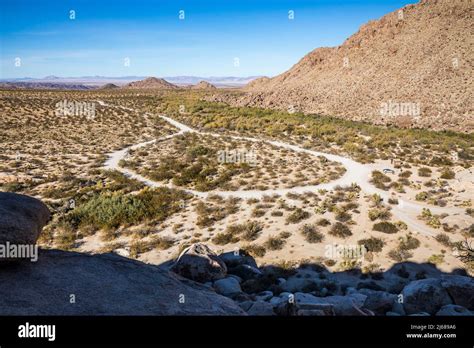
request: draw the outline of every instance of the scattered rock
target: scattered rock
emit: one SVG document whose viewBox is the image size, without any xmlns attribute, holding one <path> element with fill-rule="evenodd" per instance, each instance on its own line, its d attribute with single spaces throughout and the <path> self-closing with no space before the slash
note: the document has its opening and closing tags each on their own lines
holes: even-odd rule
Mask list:
<svg viewBox="0 0 474 348">
<path fill-rule="evenodd" d="M 291 292 L 297 292 L 317 289 L 321 288 L 320 287 L 317 280 L 313 278 L 305 278 L 293 276 L 289 278 L 288 278 L 286 282 L 285 282 L 281 285 L 281 289 L 284 291 Z"/>
<path fill-rule="evenodd" d="M 398 298 L 394 303 L 392 308 L 392 312 L 398 313 L 400 315 L 406 315 L 406 313 L 404 309 L 403 304 L 398 302 Z"/>
<path fill-rule="evenodd" d="M 246 264 L 242 264 L 228 269 L 228 272 L 239 277 L 243 280 L 247 280 L 256 278 L 261 277 L 263 273 L 257 268 Z"/>
<path fill-rule="evenodd" d="M 384 315 L 388 311 L 392 309 L 397 296 L 383 291 L 379 291 L 368 289 L 362 289 L 358 292 L 367 296 L 365 301 L 363 307 L 368 309 L 372 311 L 377 315 Z"/>
<path fill-rule="evenodd" d="M 217 293 L 221 294 L 222 295 L 230 297 L 239 293 L 242 291 L 239 283 L 235 278 L 231 277 L 226 277 L 228 278 L 221 279 L 214 282 L 214 287 Z"/>
<path fill-rule="evenodd" d="M 268 302 L 256 301 L 252 305 L 247 312 L 248 315 L 255 316 L 271 316 L 275 315 L 274 311 L 273 310 L 273 306 L 269 303 Z"/>
<path fill-rule="evenodd" d="M 258 266 L 254 258 L 248 254 L 248 253 L 243 250 L 239 250 L 238 252 L 233 251 L 220 254 L 219 257 L 226 265 L 229 269 L 230 268 L 241 265 L 248 265 L 258 269 Z"/>
<path fill-rule="evenodd" d="M 470 311 L 464 307 L 458 305 L 450 304 L 451 305 L 446 305 L 442 307 L 441 308 L 436 314 L 436 316 L 473 316 L 474 314 L 474 313 Z"/>
<path fill-rule="evenodd" d="M 174 272 L 186 278 L 203 283 L 209 281 L 221 279 L 225 277 L 227 273 L 227 268 L 224 262 L 207 246 L 200 243 L 196 243 L 185 249 L 179 256 L 171 269 Z"/>
<path fill-rule="evenodd" d="M 273 298 L 273 292 L 269 291 L 263 291 L 255 296 L 255 299 L 258 301 L 267 301 Z"/>
</svg>

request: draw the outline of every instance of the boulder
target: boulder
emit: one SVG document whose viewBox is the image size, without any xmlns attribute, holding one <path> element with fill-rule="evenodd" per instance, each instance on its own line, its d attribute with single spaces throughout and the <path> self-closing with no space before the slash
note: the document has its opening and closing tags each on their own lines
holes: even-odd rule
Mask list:
<svg viewBox="0 0 474 348">
<path fill-rule="evenodd" d="M 363 307 L 369 309 L 377 315 L 384 315 L 388 311 L 392 310 L 394 304 L 396 300 L 397 296 L 386 292 L 368 289 L 361 289 L 359 292 L 367 297 L 364 303 Z"/>
<path fill-rule="evenodd" d="M 339 296 L 317 297 L 310 294 L 302 293 L 295 293 L 295 301 L 299 308 L 304 308 L 308 305 L 322 304 L 331 305 L 334 311 L 335 315 L 362 315 L 360 310 L 363 306 L 368 296 L 358 293 L 352 294 L 345 296 Z"/>
<path fill-rule="evenodd" d="M 108 254 L 93 255 L 53 250 L 40 250 L 38 262 L 14 264 L 0 268 L 0 284 L 8 284 L 8 286 L 0 286 L 0 314 L 5 315 L 186 315 L 245 315 L 244 311 L 233 301 L 196 282 L 182 278 L 160 267 L 125 258 L 112 253 Z M 71 295 L 74 295 L 75 303 L 70 303 Z"/>
<path fill-rule="evenodd" d="M 405 286 L 402 292 L 403 298 L 403 305 L 405 312 L 409 315 L 422 312 L 427 312 L 434 315 L 442 306 L 453 303 L 452 302 L 446 289 L 441 286 L 441 279 L 430 278 L 410 282 L 409 284 Z"/>
<path fill-rule="evenodd" d="M 231 277 L 226 277 L 228 278 L 221 279 L 214 282 L 214 288 L 216 291 L 218 293 L 225 296 L 232 296 L 237 294 L 241 292 L 242 291 L 239 283 L 235 278 Z"/>
<path fill-rule="evenodd" d="M 43 228 L 49 220 L 51 215 L 47 206 L 37 199 L 24 195 L 4 192 L 0 192 L 0 244 L 6 244 L 7 241 L 11 244 L 35 244 Z"/>
<path fill-rule="evenodd" d="M 241 264 L 228 269 L 228 273 L 230 273 L 239 277 L 243 280 L 247 280 L 257 278 L 261 276 L 263 274 L 259 269 L 249 265 L 243 264 Z"/>
<path fill-rule="evenodd" d="M 441 285 L 448 293 L 453 300 L 454 304 L 465 307 L 470 310 L 474 310 L 474 279 L 470 277 L 455 275 L 443 275 L 442 278 Z"/>
<path fill-rule="evenodd" d="M 224 262 L 207 246 L 200 243 L 196 243 L 185 249 L 178 257 L 171 269 L 174 272 L 186 278 L 203 283 L 209 281 L 221 279 L 225 277 L 227 273 L 227 268 Z"/>
<path fill-rule="evenodd" d="M 273 299 L 273 292 L 271 291 L 264 291 L 260 293 L 259 292 L 256 296 L 255 294 L 255 299 L 258 301 L 269 301 L 272 297 Z"/>
<path fill-rule="evenodd" d="M 404 311 L 403 303 L 398 302 L 398 297 L 397 299 L 394 303 L 392 308 L 391 311 L 397 313 L 397 314 L 405 316 L 406 314 L 405 309 Z"/>
<path fill-rule="evenodd" d="M 258 266 L 254 258 L 247 253 L 247 252 L 243 250 L 239 250 L 238 252 L 233 251 L 220 254 L 219 257 L 226 265 L 229 269 L 230 268 L 240 265 L 248 265 L 258 269 Z"/>
<path fill-rule="evenodd" d="M 322 287 L 319 283 L 318 279 L 311 278 L 297 277 L 296 275 L 288 278 L 286 282 L 285 282 L 281 285 L 281 289 L 288 292 L 299 292 L 304 291 L 308 289 L 319 289 Z"/>
<path fill-rule="evenodd" d="M 334 316 L 335 314 L 333 304 L 323 302 L 321 299 L 310 294 L 298 293 L 294 295 L 293 301 L 289 301 L 289 297 L 280 297 L 278 301 L 274 297 L 269 301 L 274 307 L 275 313 L 282 316 L 307 316 L 311 315 L 320 316 Z"/>
<path fill-rule="evenodd" d="M 470 311 L 464 307 L 458 305 L 450 304 L 451 305 L 446 305 L 442 307 L 441 308 L 436 314 L 436 316 L 473 316 L 474 314 L 474 313 Z"/>
<path fill-rule="evenodd" d="M 257 301 L 252 304 L 252 305 L 247 312 L 248 315 L 255 316 L 271 316 L 275 315 L 274 310 L 273 312 L 273 307 L 270 303 L 261 301 Z"/>
</svg>

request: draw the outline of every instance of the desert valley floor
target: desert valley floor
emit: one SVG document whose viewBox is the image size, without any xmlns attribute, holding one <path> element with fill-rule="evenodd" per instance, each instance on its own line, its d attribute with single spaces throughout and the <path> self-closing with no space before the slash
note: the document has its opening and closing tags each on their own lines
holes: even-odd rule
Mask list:
<svg viewBox="0 0 474 348">
<path fill-rule="evenodd" d="M 177 257 L 184 247 L 200 241 L 217 252 L 243 249 L 255 257 L 259 265 L 270 264 L 288 268 L 309 262 L 323 265 L 334 272 L 356 268 L 366 272 L 382 271 L 401 261 L 430 262 L 445 273 L 462 267 L 472 274 L 474 265 L 464 263 L 458 256 L 463 243 L 474 236 L 474 210 L 473 135 L 469 134 L 375 126 L 311 115 L 229 106 L 204 100 L 207 92 L 185 90 L 167 91 L 139 90 L 49 91 L 0 90 L 1 131 L 0 190 L 27 194 L 42 199 L 53 213 L 53 218 L 40 237 L 41 247 L 96 253 L 115 252 L 124 256 L 159 265 Z M 56 104 L 62 100 L 93 103 L 95 108 L 93 117 L 86 115 L 57 116 Z M 219 161 L 219 152 L 252 154 L 252 162 Z M 356 257 L 340 251 L 354 250 L 363 245 L 363 254 Z"/>
</svg>

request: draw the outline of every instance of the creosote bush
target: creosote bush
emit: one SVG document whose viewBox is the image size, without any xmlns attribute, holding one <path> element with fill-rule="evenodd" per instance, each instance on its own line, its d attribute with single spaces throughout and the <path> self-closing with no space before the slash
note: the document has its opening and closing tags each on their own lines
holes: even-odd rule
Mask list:
<svg viewBox="0 0 474 348">
<path fill-rule="evenodd" d="M 155 189 L 145 189 L 137 194 L 107 193 L 107 192 L 94 196 L 89 200 L 79 206 L 63 217 L 61 222 L 69 225 L 74 229 L 85 227 L 100 229 L 107 228 L 114 228 L 138 224 L 149 221 L 162 222 L 168 217 L 180 210 L 180 203 L 187 198 L 187 194 L 182 191 L 166 188 L 159 188 Z"/>
<path fill-rule="evenodd" d="M 337 237 L 344 238 L 351 236 L 352 234 L 348 226 L 340 222 L 336 222 L 331 228 L 329 231 L 329 234 Z"/>
<path fill-rule="evenodd" d="M 398 227 L 394 224 L 390 222 L 384 221 L 383 221 L 373 225 L 373 230 L 389 234 L 397 233 L 399 231 Z"/>
</svg>

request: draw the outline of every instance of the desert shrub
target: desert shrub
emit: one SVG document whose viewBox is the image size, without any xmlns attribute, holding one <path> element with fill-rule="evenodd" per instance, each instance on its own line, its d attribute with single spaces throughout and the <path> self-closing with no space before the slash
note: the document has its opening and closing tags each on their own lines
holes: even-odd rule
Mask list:
<svg viewBox="0 0 474 348">
<path fill-rule="evenodd" d="M 323 234 L 320 233 L 317 229 L 315 225 L 308 224 L 304 224 L 301 229 L 301 233 L 304 237 L 307 242 L 310 243 L 317 243 L 321 242 L 324 238 Z"/>
<path fill-rule="evenodd" d="M 16 181 L 12 182 L 6 183 L 3 184 L 0 184 L 0 189 L 4 191 L 5 192 L 21 192 L 24 188 L 25 190 L 25 185 L 20 182 Z"/>
<path fill-rule="evenodd" d="M 261 217 L 265 215 L 266 211 L 262 209 L 255 208 L 255 210 L 254 208 L 251 214 L 251 216 L 256 218 Z"/>
<path fill-rule="evenodd" d="M 396 225 L 390 222 L 384 221 L 383 221 L 373 225 L 373 230 L 389 234 L 397 233 L 398 231 L 398 229 Z"/>
<path fill-rule="evenodd" d="M 386 190 L 389 188 L 384 184 L 391 182 L 391 181 L 390 177 L 377 170 L 374 170 L 372 173 L 371 183 L 375 184 L 373 185 L 380 189 Z"/>
<path fill-rule="evenodd" d="M 283 216 L 283 212 L 279 210 L 275 210 L 271 212 L 271 216 L 279 217 Z"/>
<path fill-rule="evenodd" d="M 297 223 L 310 217 L 310 213 L 300 208 L 298 208 L 289 215 L 288 216 L 286 220 L 287 223 Z"/>
<path fill-rule="evenodd" d="M 249 254 L 254 257 L 262 257 L 266 254 L 266 250 L 265 247 L 257 244 L 248 244 L 250 245 L 243 246 L 243 248 L 242 249 Z"/>
<path fill-rule="evenodd" d="M 397 221 L 394 223 L 396 227 L 400 230 L 407 230 L 408 227 L 406 223 L 402 221 Z"/>
<path fill-rule="evenodd" d="M 394 205 L 398 205 L 399 202 L 397 198 L 392 198 L 392 197 L 388 199 L 388 203 Z"/>
<path fill-rule="evenodd" d="M 444 233 L 439 233 L 441 234 L 436 235 L 435 239 L 441 244 L 447 247 L 451 247 L 451 243 L 450 239 L 448 235 Z"/>
<path fill-rule="evenodd" d="M 319 219 L 316 223 L 319 227 L 320 226 L 324 227 L 330 225 L 331 223 L 328 219 L 324 218 Z"/>
<path fill-rule="evenodd" d="M 112 182 L 107 188 L 111 191 L 117 191 L 122 190 L 125 192 L 132 192 L 137 191 L 144 188 L 145 186 L 144 184 L 137 180 L 129 178 L 120 172 L 116 170 L 108 170 L 103 172 L 106 178 Z"/>
<path fill-rule="evenodd" d="M 281 250 L 285 244 L 286 243 L 285 239 L 278 237 L 269 237 L 264 244 L 265 248 L 269 250 Z"/>
<path fill-rule="evenodd" d="M 346 222 L 350 220 L 352 216 L 348 213 L 344 211 L 337 211 L 335 215 L 335 219 L 338 221 L 342 222 Z"/>
<path fill-rule="evenodd" d="M 378 219 L 385 220 L 389 219 L 391 216 L 391 214 L 389 210 L 385 208 L 376 208 L 369 210 L 368 215 L 370 220 L 373 221 Z"/>
<path fill-rule="evenodd" d="M 345 238 L 352 235 L 352 233 L 347 225 L 344 224 L 340 222 L 336 222 L 331 228 L 328 233 L 331 235 L 342 238 Z"/>
<path fill-rule="evenodd" d="M 234 233 L 230 232 L 221 232 L 223 233 L 219 233 L 212 238 L 212 242 L 217 245 L 223 245 L 231 243 L 235 243 L 239 241 L 239 239 Z"/>
<path fill-rule="evenodd" d="M 399 248 L 405 250 L 412 250 L 418 248 L 420 245 L 420 241 L 416 238 L 409 234 L 404 237 L 400 238 Z"/>
<path fill-rule="evenodd" d="M 402 262 L 407 260 L 413 256 L 413 255 L 410 251 L 402 249 L 396 248 L 398 249 L 394 249 L 389 252 L 388 255 L 391 259 L 397 262 Z"/>
<path fill-rule="evenodd" d="M 363 245 L 369 253 L 370 252 L 378 252 L 382 251 L 384 244 L 385 244 L 383 240 L 379 238 L 371 237 L 371 238 L 359 240 L 358 243 L 359 245 Z"/>
<path fill-rule="evenodd" d="M 416 200 L 419 201 L 426 201 L 429 197 L 429 193 L 424 191 L 417 193 L 415 197 Z"/>
<path fill-rule="evenodd" d="M 73 210 L 62 218 L 74 228 L 85 227 L 94 227 L 98 229 L 105 228 L 116 228 L 122 225 L 129 225 L 142 223 L 148 221 L 163 221 L 168 217 L 181 209 L 180 204 L 187 196 L 184 192 L 167 188 L 159 188 L 154 190 L 146 189 L 136 195 L 116 193 L 115 194 L 105 193 L 93 197 Z"/>
<path fill-rule="evenodd" d="M 412 174 L 412 172 L 410 171 L 404 171 L 400 173 L 399 176 L 399 177 L 404 178 L 409 178 Z"/>
<path fill-rule="evenodd" d="M 455 172 L 448 168 L 444 168 L 441 173 L 441 176 L 439 176 L 443 179 L 454 179 L 455 177 Z"/>
<path fill-rule="evenodd" d="M 418 175 L 421 177 L 430 177 L 432 172 L 430 168 L 426 167 L 422 167 L 418 169 Z"/>
<path fill-rule="evenodd" d="M 429 257 L 427 261 L 430 263 L 437 265 L 439 265 L 443 263 L 444 261 L 444 255 L 440 254 L 434 254 Z"/>
<path fill-rule="evenodd" d="M 247 223 L 243 225 L 243 229 L 244 231 L 242 237 L 242 239 L 248 241 L 252 241 L 258 238 L 260 234 L 263 229 L 263 227 L 261 223 L 254 221 L 248 221 Z"/>
<path fill-rule="evenodd" d="M 158 249 L 161 250 L 166 250 L 172 247 L 176 243 L 172 239 L 158 236 L 153 236 L 149 242 L 152 248 Z"/>
<path fill-rule="evenodd" d="M 70 250 L 75 247 L 76 235 L 73 231 L 69 230 L 63 230 L 55 236 L 54 240 L 58 249 L 65 250 Z"/>
</svg>

